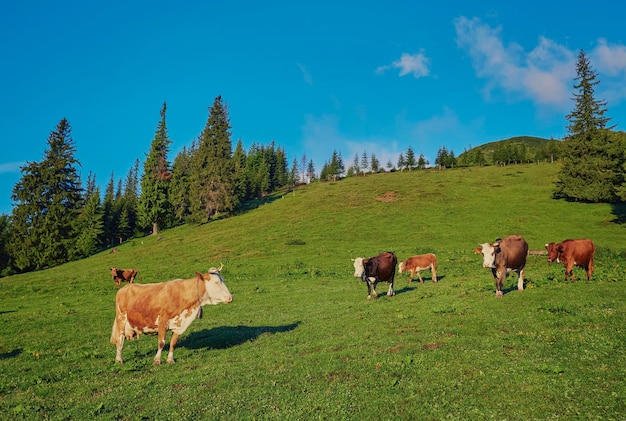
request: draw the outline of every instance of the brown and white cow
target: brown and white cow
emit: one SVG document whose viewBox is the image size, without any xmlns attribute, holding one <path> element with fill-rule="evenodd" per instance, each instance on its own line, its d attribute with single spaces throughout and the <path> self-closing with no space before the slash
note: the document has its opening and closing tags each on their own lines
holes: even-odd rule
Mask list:
<svg viewBox="0 0 626 421">
<path fill-rule="evenodd" d="M 596 248 L 593 242 L 587 239 L 570 239 L 559 243 L 550 243 L 545 245 L 548 252 L 548 263 L 553 261 L 562 262 L 565 268 L 565 281 L 567 282 L 569 275 L 573 283 L 575 279 L 573 272 L 573 266 L 583 267 L 586 271 L 587 280 L 589 281 L 593 272 L 593 261 Z"/>
<path fill-rule="evenodd" d="M 136 269 L 120 269 L 116 267 L 111 268 L 111 273 L 112 277 L 115 282 L 117 287 L 120 287 L 121 282 L 128 282 L 132 284 L 138 272 Z"/>
<path fill-rule="evenodd" d="M 161 353 L 164 346 L 167 331 L 173 331 L 167 358 L 168 363 L 174 363 L 173 353 L 179 336 L 187 329 L 194 319 L 201 316 L 201 306 L 209 304 L 230 303 L 233 299 L 220 274 L 223 265 L 218 269 L 212 268 L 205 274 L 197 273 L 196 277 L 188 279 L 179 279 L 160 283 L 127 285 L 119 290 L 116 295 L 116 317 L 113 324 L 110 342 L 117 345 L 116 362 L 123 364 L 122 350 L 125 339 L 133 339 L 141 334 L 158 334 L 158 348 L 153 364 L 161 364 Z"/>
<path fill-rule="evenodd" d="M 410 278 L 409 283 L 412 282 L 416 272 L 421 283 L 424 283 L 419 271 L 426 270 L 430 270 L 431 272 L 433 282 L 437 283 L 436 266 L 437 264 L 435 255 L 431 253 L 419 255 L 408 258 L 407 260 L 399 264 L 399 273 L 410 272 Z"/>
<path fill-rule="evenodd" d="M 518 273 L 518 291 L 523 291 L 524 283 L 524 272 L 528 251 L 528 245 L 524 238 L 518 235 L 512 235 L 502 239 L 498 239 L 494 242 L 481 244 L 480 252 L 483 256 L 483 267 L 492 269 L 492 272 L 496 286 L 496 297 L 502 298 L 503 294 L 502 289 L 503 283 L 509 271 L 514 271 Z"/>
<path fill-rule="evenodd" d="M 396 295 L 393 287 L 397 262 L 397 258 L 395 254 L 391 252 L 385 252 L 376 256 L 365 259 L 360 257 L 353 259 L 355 272 L 354 277 L 358 278 L 367 283 L 368 289 L 368 295 L 367 300 L 371 299 L 372 294 L 377 299 L 376 286 L 378 282 L 385 282 L 389 283 L 389 288 L 387 294 L 388 297 Z"/>
</svg>

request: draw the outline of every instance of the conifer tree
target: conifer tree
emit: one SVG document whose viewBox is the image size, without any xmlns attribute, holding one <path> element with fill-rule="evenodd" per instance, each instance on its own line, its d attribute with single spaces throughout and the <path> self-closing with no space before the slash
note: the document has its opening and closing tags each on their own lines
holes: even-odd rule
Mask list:
<svg viewBox="0 0 626 421">
<path fill-rule="evenodd" d="M 574 96 L 575 106 L 573 111 L 566 117 L 569 123 L 567 127 L 568 135 L 563 142 L 563 153 L 562 164 L 554 194 L 555 197 L 574 201 L 589 202 L 613 202 L 618 200 L 619 189 L 624 180 L 624 153 L 623 146 L 606 126 L 610 120 L 606 115 L 606 101 L 596 99 L 594 95 L 595 87 L 600 83 L 585 53 L 580 51 L 577 62 L 577 72 Z"/>
<path fill-rule="evenodd" d="M 10 275 L 12 270 L 11 269 L 11 257 L 9 253 L 8 246 L 9 241 L 11 233 L 10 229 L 11 225 L 10 220 L 10 216 L 5 214 L 1 214 L 0 217 L 0 276 Z"/>
<path fill-rule="evenodd" d="M 397 165 L 401 172 L 403 171 L 403 170 L 406 166 L 406 159 L 403 153 L 401 152 L 399 155 L 397 163 Z"/>
<path fill-rule="evenodd" d="M 71 126 L 64 117 L 58 124 L 55 130 L 48 136 L 48 147 L 41 162 L 31 162 L 21 168 L 22 177 L 13 188 L 12 199 L 15 203 L 12 214 L 12 230 L 9 248 L 19 270 L 30 270 L 63 263 L 68 260 L 75 236 L 74 223 L 83 205 L 81 184 L 77 168 L 80 164 L 74 156 L 75 148 L 71 135 Z"/>
<path fill-rule="evenodd" d="M 406 154 L 405 160 L 405 164 L 407 168 L 408 168 L 410 172 L 416 165 L 415 155 L 414 152 L 411 147 L 408 147 Z"/>
<path fill-rule="evenodd" d="M 103 224 L 102 243 L 106 246 L 112 246 L 114 243 L 119 216 L 116 212 L 115 203 L 115 194 L 114 185 L 115 181 L 113 172 L 112 172 L 108 183 L 105 192 L 104 200 L 102 204 L 103 212 Z"/>
<path fill-rule="evenodd" d="M 234 172 L 233 183 L 234 192 L 239 202 L 244 201 L 248 199 L 250 187 L 246 164 L 247 162 L 247 156 L 241 139 L 239 139 L 235 148 L 233 155 L 233 168 Z"/>
<path fill-rule="evenodd" d="M 138 213 L 140 224 L 145 228 L 151 227 L 152 235 L 156 235 L 160 227 L 166 227 L 170 217 L 171 207 L 169 199 L 169 188 L 171 176 L 172 176 L 167 156 L 171 142 L 167 134 L 166 117 L 166 103 L 164 103 L 160 112 L 161 120 L 159 121 L 151 147 L 144 164 L 144 170 L 141 180 L 141 193 L 138 204 Z"/>
<path fill-rule="evenodd" d="M 177 155 L 174 160 L 172 174 L 170 189 L 170 199 L 173 211 L 173 218 L 179 223 L 184 222 L 189 217 L 190 197 L 189 191 L 190 187 L 191 165 L 193 145 L 189 151 L 185 146 Z"/>
<path fill-rule="evenodd" d="M 222 102 L 222 98 L 218 95 L 209 111 L 209 116 L 205 127 L 198 140 L 198 146 L 193 158 L 193 167 L 191 181 L 191 220 L 198 223 L 210 220 L 219 212 L 230 212 L 236 207 L 238 203 L 232 182 L 234 171 L 232 159 L 232 145 L 230 129 L 230 123 L 226 106 Z"/>
<path fill-rule="evenodd" d="M 101 240 L 102 238 L 104 222 L 99 189 L 96 186 L 94 190 L 86 199 L 85 207 L 83 208 L 76 225 L 77 231 L 77 235 L 74 242 L 74 246 L 70 258 L 75 259 L 87 257 L 97 252 L 102 246 Z"/>
</svg>

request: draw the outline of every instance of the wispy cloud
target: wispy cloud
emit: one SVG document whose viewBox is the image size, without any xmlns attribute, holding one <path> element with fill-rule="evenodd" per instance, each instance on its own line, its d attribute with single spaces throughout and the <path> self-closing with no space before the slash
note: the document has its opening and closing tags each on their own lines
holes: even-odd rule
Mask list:
<svg viewBox="0 0 626 421">
<path fill-rule="evenodd" d="M 513 98 L 528 99 L 538 104 L 561 108 L 571 106 L 571 93 L 576 70 L 577 51 L 573 51 L 545 37 L 540 37 L 536 46 L 531 51 L 526 51 L 517 43 L 505 43 L 502 38 L 502 27 L 495 28 L 483 23 L 477 18 L 458 17 L 454 22 L 457 45 L 467 53 L 471 59 L 477 76 L 486 80 L 484 94 L 488 97 L 496 92 L 501 92 Z M 600 78 L 604 85 L 599 94 L 610 93 L 614 98 L 617 90 L 621 99 L 626 98 L 626 88 L 620 88 L 624 86 L 626 65 L 626 47 L 619 45 L 609 45 L 605 40 L 600 40 L 598 46 L 587 53 L 593 66 L 601 73 Z"/>
<path fill-rule="evenodd" d="M 0 174 L 4 173 L 8 173 L 19 172 L 21 168 L 22 167 L 28 163 L 25 161 L 21 161 L 19 162 L 0 163 Z"/>
<path fill-rule="evenodd" d="M 301 63 L 297 63 L 299 69 L 302 74 L 304 81 L 309 85 L 313 85 L 313 82 L 312 77 L 307 67 Z"/>
<path fill-rule="evenodd" d="M 387 70 L 394 69 L 400 69 L 399 75 L 400 77 L 412 74 L 414 78 L 418 78 L 428 76 L 430 72 L 429 65 L 430 67 L 430 59 L 422 52 L 414 54 L 403 53 L 399 60 L 395 61 L 388 65 L 378 67 L 375 72 L 377 74 L 384 74 Z"/>
</svg>

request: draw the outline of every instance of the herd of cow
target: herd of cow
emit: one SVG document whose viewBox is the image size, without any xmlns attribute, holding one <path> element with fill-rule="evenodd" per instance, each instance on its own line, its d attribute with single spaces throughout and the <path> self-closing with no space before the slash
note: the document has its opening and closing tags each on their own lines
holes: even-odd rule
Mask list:
<svg viewBox="0 0 626 421">
<path fill-rule="evenodd" d="M 523 291 L 524 285 L 524 271 L 529 250 L 528 244 L 522 236 L 512 235 L 491 243 L 484 243 L 474 250 L 476 254 L 483 254 L 483 268 L 490 268 L 496 285 L 496 297 L 501 298 L 503 294 L 502 287 L 507 274 L 512 271 L 518 273 L 518 291 Z M 569 278 L 574 282 L 573 266 L 585 268 L 588 281 L 593 273 L 593 260 L 595 252 L 595 246 L 591 240 L 585 239 L 568 240 L 558 243 L 550 243 L 545 245 L 548 255 L 548 262 L 562 262 L 565 267 L 565 282 Z M 396 295 L 393 288 L 396 269 L 398 263 L 396 255 L 392 252 L 385 252 L 373 257 L 353 259 L 355 277 L 360 279 L 368 285 L 368 301 L 372 296 L 377 297 L 376 288 L 377 283 L 382 282 L 390 283 L 387 296 Z M 423 255 L 413 256 L 398 265 L 399 273 L 410 272 L 410 282 L 416 273 L 423 284 L 423 280 L 419 274 L 420 270 L 432 270 L 432 282 L 437 282 L 436 269 L 436 256 L 431 253 Z"/>
<path fill-rule="evenodd" d="M 188 279 L 179 279 L 161 283 L 143 284 L 134 283 L 138 270 L 111 268 L 111 275 L 118 289 L 123 281 L 130 283 L 117 291 L 116 298 L 116 315 L 113 324 L 110 342 L 117 347 L 116 362 L 123 364 L 122 350 L 125 339 L 134 339 L 143 334 L 158 334 L 158 346 L 154 364 L 160 364 L 167 331 L 173 331 L 166 362 L 174 363 L 173 353 L 179 336 L 187 329 L 194 319 L 202 317 L 202 306 L 209 304 L 230 303 L 233 299 L 221 276 L 222 265 L 218 268 L 211 268 L 206 274 L 196 273 L 196 277 Z M 368 285 L 368 300 L 377 297 L 376 286 L 379 282 L 389 283 L 388 296 L 396 295 L 393 287 L 397 265 L 399 273 L 409 272 L 411 282 L 416 273 L 422 284 L 421 270 L 431 270 L 432 282 L 437 282 L 437 258 L 431 253 L 411 257 L 398 265 L 398 260 L 394 252 L 385 252 L 373 257 L 353 259 L 355 275 Z M 525 266 L 529 246 L 522 236 L 512 235 L 491 243 L 483 243 L 474 251 L 483 255 L 483 267 L 491 269 L 496 285 L 496 297 L 503 297 L 502 286 L 508 272 L 513 271 L 518 272 L 518 290 L 523 291 Z M 548 262 L 562 262 L 565 267 L 565 280 L 574 280 L 573 266 L 584 267 L 588 281 L 593 271 L 594 244 L 590 240 L 580 239 L 547 244 Z"/>
</svg>

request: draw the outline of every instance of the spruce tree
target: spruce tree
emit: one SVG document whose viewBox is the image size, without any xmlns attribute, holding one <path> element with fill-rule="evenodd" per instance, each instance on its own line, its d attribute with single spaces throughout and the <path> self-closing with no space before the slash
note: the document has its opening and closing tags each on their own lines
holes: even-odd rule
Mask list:
<svg viewBox="0 0 626 421">
<path fill-rule="evenodd" d="M 410 172 L 416 165 L 415 154 L 411 147 L 408 147 L 405 158 L 405 165 L 409 170 Z"/>
<path fill-rule="evenodd" d="M 15 185 L 12 194 L 12 199 L 15 203 L 12 214 L 12 231 L 9 243 L 9 250 L 15 261 L 16 267 L 21 270 L 30 270 L 58 264 L 68 261 L 75 236 L 74 224 L 83 206 L 82 190 L 77 168 L 80 164 L 74 156 L 75 148 L 71 135 L 71 127 L 67 119 L 62 119 L 48 138 L 48 147 L 41 162 L 31 162 L 21 168 L 22 177 Z"/>
<path fill-rule="evenodd" d="M 600 83 L 585 53 L 581 51 L 578 57 L 573 98 L 575 102 L 574 110 L 566 117 L 569 123 L 567 127 L 568 135 L 563 141 L 562 164 L 554 193 L 554 197 L 581 202 L 617 202 L 620 185 L 624 182 L 624 147 L 606 126 L 610 120 L 606 115 L 606 101 L 596 99 L 594 95 L 595 87 Z"/>
<path fill-rule="evenodd" d="M 172 174 L 170 189 L 170 199 L 173 211 L 173 216 L 178 223 L 184 222 L 189 217 L 190 197 L 189 191 L 190 187 L 191 159 L 192 159 L 191 151 L 184 147 L 182 151 L 178 153 L 174 160 Z"/>
<path fill-rule="evenodd" d="M 77 231 L 77 235 L 74 242 L 74 246 L 70 258 L 76 259 L 90 256 L 100 250 L 102 246 L 101 242 L 102 238 L 104 222 L 103 218 L 104 214 L 102 209 L 99 189 L 96 186 L 94 190 L 88 197 L 86 194 L 86 203 L 76 223 Z"/>
<path fill-rule="evenodd" d="M 169 199 L 169 189 L 171 174 L 169 163 L 167 160 L 167 156 L 171 142 L 167 134 L 166 117 L 166 103 L 164 103 L 160 112 L 161 120 L 159 121 L 151 147 L 144 164 L 144 172 L 141 178 L 141 193 L 138 204 L 138 213 L 140 224 L 145 228 L 150 228 L 153 235 L 157 234 L 160 227 L 165 227 L 170 218 L 171 206 Z"/>
<path fill-rule="evenodd" d="M 205 127 L 198 140 L 198 147 L 194 154 L 191 181 L 191 220 L 199 223 L 208 221 L 220 212 L 230 212 L 236 207 L 238 203 L 233 182 L 234 169 L 232 159 L 232 144 L 230 131 L 231 127 L 226 106 L 222 102 L 222 98 L 218 95 L 209 111 L 209 116 Z"/>
</svg>

